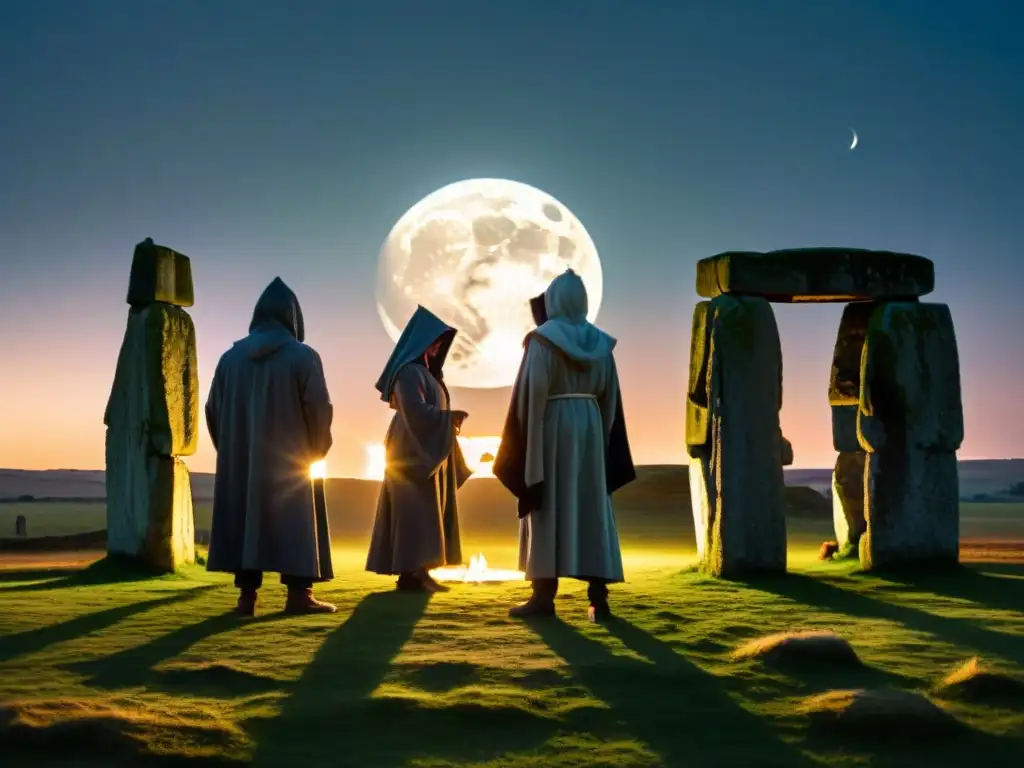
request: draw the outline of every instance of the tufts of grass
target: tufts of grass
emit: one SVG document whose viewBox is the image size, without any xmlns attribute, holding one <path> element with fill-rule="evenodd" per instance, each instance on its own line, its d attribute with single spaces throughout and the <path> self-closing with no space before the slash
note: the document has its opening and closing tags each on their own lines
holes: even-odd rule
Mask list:
<svg viewBox="0 0 1024 768">
<path fill-rule="evenodd" d="M 893 688 L 876 689 L 852 689 L 828 691 L 808 697 L 797 708 L 798 712 L 808 718 L 811 728 L 819 735 L 851 737 L 858 740 L 879 741 L 902 741 L 913 742 L 923 739 L 934 740 L 963 734 L 964 725 L 924 695 L 915 692 Z"/>
<path fill-rule="evenodd" d="M 977 657 L 973 657 L 954 669 L 934 690 L 934 694 L 940 698 L 978 703 L 1003 704 L 1014 705 L 1018 708 L 1024 708 L 1024 680 L 1018 675 L 1007 674 L 984 666 Z"/>
<path fill-rule="evenodd" d="M 802 631 L 777 633 L 752 639 L 742 644 L 733 651 L 732 657 L 737 660 L 757 659 L 769 663 L 781 666 L 808 664 L 819 665 L 833 665 L 843 667 L 861 667 L 862 663 L 855 651 L 847 640 L 832 632 L 823 630 Z"/>
<path fill-rule="evenodd" d="M 71 763 L 78 764 L 81 756 L 102 755 L 106 765 L 129 762 L 135 759 L 170 764 L 187 760 L 189 765 L 234 765 L 243 763 L 248 745 L 244 732 L 232 723 L 192 708 L 189 712 L 171 713 L 147 706 L 141 701 L 128 698 L 119 699 L 69 698 L 58 700 L 13 701 L 0 705 L 0 740 L 11 753 L 33 754 L 40 749 L 51 755 L 62 753 Z"/>
</svg>

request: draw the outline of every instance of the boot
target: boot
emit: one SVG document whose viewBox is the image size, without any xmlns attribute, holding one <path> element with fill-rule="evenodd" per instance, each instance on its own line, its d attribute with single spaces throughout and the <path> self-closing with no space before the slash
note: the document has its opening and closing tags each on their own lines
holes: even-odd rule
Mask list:
<svg viewBox="0 0 1024 768">
<path fill-rule="evenodd" d="M 236 615 L 243 617 L 253 617 L 255 613 L 255 608 L 257 600 L 257 590 L 253 589 L 241 589 L 236 608 Z"/>
<path fill-rule="evenodd" d="M 421 593 L 427 591 L 427 585 L 413 573 L 401 573 L 396 583 L 396 589 L 400 591 Z"/>
<path fill-rule="evenodd" d="M 591 622 L 599 623 L 611 620 L 613 616 L 608 603 L 608 590 L 607 586 L 604 582 L 595 579 L 588 582 L 588 597 L 590 604 L 588 611 L 588 617 Z"/>
<path fill-rule="evenodd" d="M 291 614 L 319 614 L 336 612 L 336 605 L 320 601 L 315 598 L 311 587 L 305 588 L 289 587 L 285 608 L 285 612 Z"/>
<path fill-rule="evenodd" d="M 554 602 L 557 591 L 557 579 L 537 579 L 532 582 L 532 595 L 528 601 L 509 610 L 509 617 L 525 619 L 555 616 L 555 606 Z"/>
<path fill-rule="evenodd" d="M 426 569 L 421 569 L 418 574 L 418 578 L 424 585 L 429 592 L 446 592 L 450 591 L 450 587 L 441 583 L 434 579 Z"/>
</svg>

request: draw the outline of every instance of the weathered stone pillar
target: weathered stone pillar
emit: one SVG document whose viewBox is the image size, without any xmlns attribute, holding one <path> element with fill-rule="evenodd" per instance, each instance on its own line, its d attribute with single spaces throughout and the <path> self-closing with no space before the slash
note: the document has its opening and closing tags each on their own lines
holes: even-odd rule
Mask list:
<svg viewBox="0 0 1024 768">
<path fill-rule="evenodd" d="M 194 515 L 188 469 L 181 458 L 196 453 L 199 426 L 198 383 L 195 330 L 191 317 L 181 308 L 193 306 L 193 285 L 189 258 L 148 239 L 136 247 L 133 257 L 127 300 L 130 310 L 105 417 L 108 552 L 135 557 L 157 568 L 170 571 L 195 559 Z"/>
<path fill-rule="evenodd" d="M 865 453 L 857 438 L 857 413 L 860 400 L 861 378 L 861 359 L 870 316 L 878 304 L 871 302 L 858 302 L 846 305 L 840 321 L 833 357 L 828 394 L 832 413 L 832 430 L 834 447 L 838 454 L 832 481 L 833 524 L 840 557 L 857 557 L 860 539 L 866 528 L 864 512 L 864 491 Z"/>
<path fill-rule="evenodd" d="M 691 498 L 702 570 L 712 575 L 730 577 L 757 572 L 784 572 L 786 568 L 786 532 L 783 469 L 783 441 L 779 420 L 782 395 L 781 347 L 775 318 L 769 302 L 762 297 L 723 295 L 697 305 L 694 313 L 687 412 L 687 443 L 690 456 Z"/>
<path fill-rule="evenodd" d="M 883 568 L 912 565 L 958 563 L 959 553 L 959 488 L 956 453 L 962 443 L 964 431 L 958 353 L 951 313 L 945 304 L 896 302 L 881 305 L 872 312 L 863 351 L 857 431 L 859 442 L 866 452 L 865 493 L 866 530 L 860 541 L 860 559 L 864 568 Z"/>
</svg>

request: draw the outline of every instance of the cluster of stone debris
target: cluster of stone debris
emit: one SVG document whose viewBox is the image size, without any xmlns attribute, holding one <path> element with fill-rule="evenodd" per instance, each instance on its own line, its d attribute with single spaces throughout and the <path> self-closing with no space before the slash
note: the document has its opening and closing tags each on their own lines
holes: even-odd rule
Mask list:
<svg viewBox="0 0 1024 768">
<path fill-rule="evenodd" d="M 697 266 L 697 293 L 708 300 L 697 303 L 693 318 L 686 424 L 692 506 L 702 570 L 717 576 L 786 570 L 786 533 L 783 466 L 793 462 L 792 448 L 781 432 L 779 413 L 782 401 L 782 352 L 771 302 L 846 303 L 834 350 L 829 388 L 834 446 L 838 453 L 833 479 L 834 523 L 839 557 L 858 556 L 865 569 L 958 562 L 959 551 L 959 493 L 956 456 L 964 435 L 958 352 L 949 306 L 919 300 L 934 289 L 934 264 L 928 259 L 911 254 L 839 248 L 814 248 L 767 252 L 729 252 L 701 260 Z"/>
</svg>

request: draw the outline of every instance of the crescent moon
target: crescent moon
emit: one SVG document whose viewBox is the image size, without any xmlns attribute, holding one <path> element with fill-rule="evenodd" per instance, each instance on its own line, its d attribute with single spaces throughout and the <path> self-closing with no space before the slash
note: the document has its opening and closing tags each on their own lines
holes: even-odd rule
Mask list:
<svg viewBox="0 0 1024 768">
<path fill-rule="evenodd" d="M 858 141 L 858 135 L 855 130 L 851 128 L 852 136 L 852 142 L 849 148 L 851 150 L 857 147 Z"/>
</svg>

